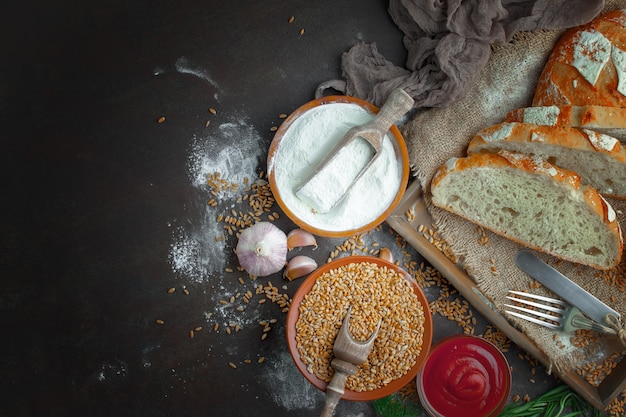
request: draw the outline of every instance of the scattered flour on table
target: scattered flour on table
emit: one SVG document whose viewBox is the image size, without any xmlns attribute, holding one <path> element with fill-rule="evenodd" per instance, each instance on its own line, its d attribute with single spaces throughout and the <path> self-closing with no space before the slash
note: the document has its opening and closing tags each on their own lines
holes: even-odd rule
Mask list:
<svg viewBox="0 0 626 417">
<path fill-rule="evenodd" d="M 312 409 L 323 402 L 323 394 L 303 377 L 298 370 L 288 352 L 284 350 L 271 361 L 266 362 L 267 365 L 261 375 L 265 379 L 265 383 L 272 387 L 271 394 L 275 402 L 290 411 L 295 411 L 299 409 Z"/>
<path fill-rule="evenodd" d="M 222 178 L 234 183 L 243 183 L 245 177 L 250 179 L 256 177 L 255 169 L 258 165 L 259 159 L 264 153 L 260 135 L 251 124 L 244 119 L 222 123 L 215 135 L 201 139 L 195 137 L 189 158 L 189 173 L 191 182 L 194 187 L 204 190 L 208 190 L 206 182 L 207 175 L 216 172 L 220 172 Z M 223 148 L 217 155 L 215 151 L 224 143 L 232 143 L 231 147 Z M 230 192 L 225 195 L 218 196 L 218 198 L 232 198 L 234 193 Z"/>
<path fill-rule="evenodd" d="M 156 351 L 161 348 L 160 342 L 156 344 L 148 346 L 141 350 L 141 360 L 143 368 L 149 368 L 152 366 L 152 362 L 151 357 L 152 352 Z"/>
<path fill-rule="evenodd" d="M 207 70 L 197 66 L 195 66 L 185 57 L 181 57 L 177 59 L 175 65 L 176 71 L 182 74 L 187 74 L 192 75 L 203 80 L 207 82 L 214 87 L 219 89 L 218 85 L 211 77 Z"/>
<path fill-rule="evenodd" d="M 242 184 L 245 178 L 256 178 L 256 170 L 264 152 L 261 136 L 245 117 L 237 117 L 222 124 L 207 137 L 194 137 L 190 147 L 187 168 L 190 183 L 197 192 L 196 199 L 185 206 L 184 220 L 177 219 L 169 224 L 174 227 L 169 256 L 170 263 L 174 272 L 194 282 L 204 282 L 211 273 L 224 270 L 230 248 L 225 240 L 216 240 L 216 236 L 221 236 L 224 231 L 223 226 L 216 219 L 219 213 L 228 213 L 234 206 L 239 192 L 226 189 L 213 196 L 207 183 L 207 176 L 219 171 L 221 178 L 232 183 Z M 214 199 L 218 205 L 214 207 L 208 206 L 209 199 Z M 233 144 L 224 148 L 224 143 Z"/>
<path fill-rule="evenodd" d="M 324 393 L 317 389 L 304 378 L 295 365 L 289 353 L 286 350 L 270 360 L 265 362 L 266 366 L 260 375 L 268 386 L 272 386 L 271 393 L 272 399 L 279 405 L 292 412 L 305 409 L 310 410 L 318 408 L 321 412 L 324 402 Z M 350 410 L 342 410 L 341 415 L 345 417 L 364 417 L 371 413 L 366 402 L 348 402 Z M 344 407 L 348 405 L 339 403 L 338 407 Z"/>
<path fill-rule="evenodd" d="M 105 363 L 101 365 L 101 367 L 97 373 L 97 380 L 100 382 L 118 382 L 123 379 L 125 379 L 128 373 L 128 364 L 125 362 L 117 359 L 109 363 Z"/>
</svg>

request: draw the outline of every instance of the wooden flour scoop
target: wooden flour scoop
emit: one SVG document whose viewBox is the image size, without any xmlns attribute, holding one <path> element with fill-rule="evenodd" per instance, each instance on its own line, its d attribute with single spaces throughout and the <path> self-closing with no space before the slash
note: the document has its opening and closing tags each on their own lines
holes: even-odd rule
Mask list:
<svg viewBox="0 0 626 417">
<path fill-rule="evenodd" d="M 359 365 L 366 361 L 379 331 L 382 319 L 378 323 L 376 328 L 372 335 L 365 342 L 360 342 L 353 339 L 349 332 L 350 307 L 348 311 L 334 343 L 333 350 L 334 358 L 330 364 L 336 370 L 331 381 L 326 388 L 326 398 L 324 408 L 321 413 L 321 417 L 332 417 L 335 408 L 345 391 L 344 389 L 347 378 L 356 372 Z"/>
<path fill-rule="evenodd" d="M 371 121 L 363 125 L 352 127 L 343 137 L 332 150 L 312 171 L 296 189 L 296 196 L 301 200 L 309 204 L 316 213 L 322 214 L 330 211 L 345 199 L 350 190 L 373 163 L 382 151 L 385 136 L 394 122 L 412 109 L 414 101 L 410 95 L 402 89 L 397 89 L 392 91 L 388 99 L 380 110 Z M 373 150 L 373 154 L 363 168 L 353 167 L 348 161 L 346 153 L 350 150 L 348 146 L 358 139 L 362 139 L 368 143 Z"/>
</svg>

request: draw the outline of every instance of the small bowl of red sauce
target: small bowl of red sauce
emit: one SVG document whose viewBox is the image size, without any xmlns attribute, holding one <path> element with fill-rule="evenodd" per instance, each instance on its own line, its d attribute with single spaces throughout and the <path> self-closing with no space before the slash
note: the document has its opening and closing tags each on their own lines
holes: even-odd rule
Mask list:
<svg viewBox="0 0 626 417">
<path fill-rule="evenodd" d="M 420 400 L 424 408 L 432 417 L 450 417 L 454 416 L 475 417 L 496 417 L 507 403 L 511 387 L 511 374 L 509 365 L 503 353 L 492 343 L 482 338 L 468 335 L 455 335 L 443 339 L 434 346 L 417 378 L 417 387 Z"/>
</svg>

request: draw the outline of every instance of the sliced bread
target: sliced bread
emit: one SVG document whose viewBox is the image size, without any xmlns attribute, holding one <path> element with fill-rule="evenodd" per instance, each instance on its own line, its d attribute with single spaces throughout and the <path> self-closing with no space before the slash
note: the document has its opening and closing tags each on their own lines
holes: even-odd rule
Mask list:
<svg viewBox="0 0 626 417">
<path fill-rule="evenodd" d="M 449 211 L 516 242 L 566 260 L 602 269 L 609 269 L 619 263 L 623 247 L 622 233 L 615 212 L 607 201 L 591 187 L 580 183 L 580 178 L 576 173 L 553 165 L 540 158 L 513 152 L 501 151 L 497 153 L 480 153 L 461 158 L 453 158 L 438 169 L 431 183 L 432 201 L 434 205 Z"/>
<path fill-rule="evenodd" d="M 547 61 L 537 85 L 532 106 L 564 105 L 596 105 L 622 107 L 626 106 L 626 10 L 615 10 L 598 17 L 587 24 L 570 29 L 559 39 Z"/>
<path fill-rule="evenodd" d="M 535 155 L 547 160 L 551 163 L 578 173 L 583 182 L 592 186 L 603 195 L 622 199 L 626 199 L 626 150 L 617 139 L 591 130 L 566 127 L 545 126 L 526 123 L 505 122 L 484 129 L 477 133 L 468 146 L 468 153 L 489 152 L 496 152 L 501 149 Z"/>
<path fill-rule="evenodd" d="M 521 108 L 513 110 L 506 115 L 505 121 L 512 122 L 522 122 L 540 125 L 557 126 L 567 126 L 590 129 L 614 137 L 619 140 L 626 140 L 626 107 L 587 106 L 583 106 L 561 105 L 563 106 L 542 106 Z"/>
</svg>

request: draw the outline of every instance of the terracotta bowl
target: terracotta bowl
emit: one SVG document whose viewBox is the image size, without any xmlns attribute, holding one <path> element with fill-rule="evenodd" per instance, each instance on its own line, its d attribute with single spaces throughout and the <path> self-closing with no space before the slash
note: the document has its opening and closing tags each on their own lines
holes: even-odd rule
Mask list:
<svg viewBox="0 0 626 417">
<path fill-rule="evenodd" d="M 411 284 L 419 302 L 423 308 L 425 318 L 422 348 L 412 368 L 401 377 L 380 388 L 372 390 L 359 392 L 346 389 L 342 400 L 361 401 L 370 401 L 385 397 L 401 389 L 415 378 L 427 358 L 433 335 L 432 318 L 429 308 L 428 300 L 415 280 L 401 268 L 394 264 L 376 257 L 368 256 L 351 256 L 337 259 L 320 267 L 304 280 L 293 297 L 287 318 L 286 332 L 289 351 L 298 369 L 308 381 L 320 390 L 325 391 L 327 383 L 308 371 L 306 366 L 301 359 L 297 348 L 296 335 L 296 323 L 299 317 L 299 307 L 305 295 L 310 292 L 318 277 L 331 270 L 352 263 L 359 263 L 363 262 L 374 263 L 379 266 L 385 266 L 402 274 Z"/>
<path fill-rule="evenodd" d="M 283 194 L 277 183 L 275 162 L 278 154 L 282 151 L 280 145 L 287 132 L 298 119 L 306 115 L 308 111 L 320 106 L 337 103 L 347 103 L 357 105 L 372 114 L 376 114 L 379 109 L 375 106 L 362 100 L 347 96 L 328 96 L 308 102 L 289 115 L 277 130 L 269 149 L 267 164 L 267 173 L 270 186 L 277 203 L 288 217 L 301 228 L 319 236 L 334 237 L 348 237 L 371 229 L 382 223 L 396 207 L 402 198 L 407 185 L 410 171 L 409 167 L 407 146 L 400 132 L 396 126 L 392 125 L 390 130 L 392 141 L 400 175 L 400 183 L 392 202 L 383 212 L 377 215 L 373 214 L 371 219 L 360 225 L 348 228 L 344 230 L 338 230 L 318 224 L 311 224 L 299 216 L 286 202 Z"/>
</svg>

